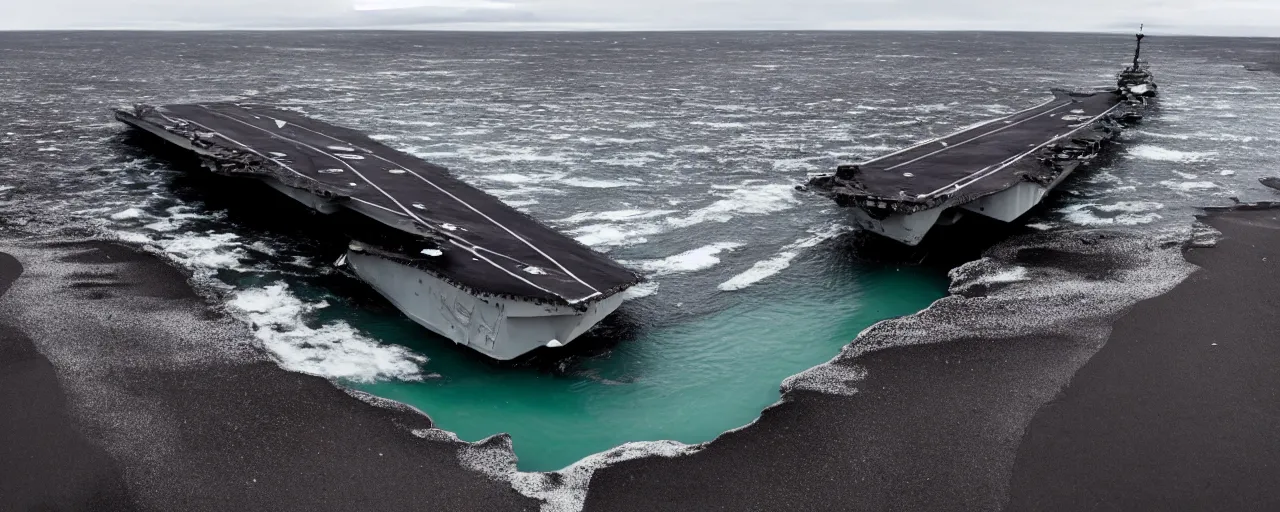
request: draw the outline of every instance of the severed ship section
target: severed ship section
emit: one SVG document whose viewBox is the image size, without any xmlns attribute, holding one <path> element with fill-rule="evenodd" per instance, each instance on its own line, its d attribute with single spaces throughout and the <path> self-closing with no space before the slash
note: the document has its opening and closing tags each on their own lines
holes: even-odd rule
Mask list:
<svg viewBox="0 0 1280 512">
<path fill-rule="evenodd" d="M 1117 86 L 1105 91 L 1081 93 L 1054 90 L 1052 99 L 1018 112 L 984 122 L 859 164 L 838 166 L 834 173 L 812 176 L 808 188 L 834 199 L 838 205 L 850 208 L 859 228 L 913 246 L 919 244 L 935 225 L 951 225 L 966 215 L 979 215 L 1011 223 L 1032 208 L 1074 171 L 1086 164 L 1120 133 L 1123 124 L 1141 119 L 1140 107 L 1157 94 L 1157 86 L 1139 58 L 1143 35 L 1139 34 L 1133 64 L 1118 75 Z"/>
<path fill-rule="evenodd" d="M 386 146 L 357 131 L 314 120 L 295 112 L 265 106 L 230 103 L 141 106 L 116 112 L 117 119 L 199 155 L 205 167 L 217 174 L 255 179 L 321 213 L 353 212 L 373 222 L 354 237 L 338 264 L 348 268 L 416 322 L 437 333 L 495 359 L 510 360 L 541 346 L 561 347 L 585 332 L 622 304 L 621 292 L 643 280 L 638 274 L 452 176 L 447 170 Z"/>
</svg>

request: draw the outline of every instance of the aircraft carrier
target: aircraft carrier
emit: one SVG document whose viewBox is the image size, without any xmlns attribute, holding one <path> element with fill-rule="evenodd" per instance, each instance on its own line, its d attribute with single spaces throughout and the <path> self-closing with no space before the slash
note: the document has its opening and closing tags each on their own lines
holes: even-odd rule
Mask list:
<svg viewBox="0 0 1280 512">
<path fill-rule="evenodd" d="M 1116 87 L 1094 92 L 1052 91 L 1052 98 L 1035 106 L 857 164 L 839 166 L 834 173 L 812 176 L 808 188 L 833 199 L 841 206 L 850 208 L 860 228 L 912 246 L 919 244 L 935 225 L 952 225 L 966 215 L 974 214 L 1012 223 L 1034 206 L 1073 172 L 1093 159 L 1122 129 L 1123 125 L 1141 119 L 1141 106 L 1157 95 L 1157 86 L 1140 59 L 1142 34 L 1138 34 L 1133 63 L 1118 75 Z"/>
<path fill-rule="evenodd" d="M 638 274 L 452 176 L 446 169 L 392 149 L 359 132 L 312 119 L 295 112 L 266 106 L 232 103 L 141 105 L 115 112 L 116 119 L 199 155 L 205 167 L 217 174 L 259 181 L 321 213 L 353 212 L 375 224 L 354 239 L 338 262 L 368 283 L 413 320 L 431 330 L 494 359 L 509 360 L 542 346 L 559 347 L 569 343 L 616 309 L 624 299 L 621 292 L 643 280 Z"/>
</svg>

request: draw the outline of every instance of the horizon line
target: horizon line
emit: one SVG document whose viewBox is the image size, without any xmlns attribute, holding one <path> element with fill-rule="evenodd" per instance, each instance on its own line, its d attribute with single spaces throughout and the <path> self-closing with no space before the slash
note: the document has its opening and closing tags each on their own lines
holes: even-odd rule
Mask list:
<svg viewBox="0 0 1280 512">
<path fill-rule="evenodd" d="M 1119 35 L 1129 35 L 1138 31 L 1093 29 L 1089 30 L 1042 30 L 1020 29 L 900 28 L 696 28 L 663 29 L 659 28 L 522 28 L 505 29 L 457 27 L 449 28 L 372 27 L 228 27 L 164 28 L 111 27 L 42 28 L 0 28 L 0 33 L 109 32 L 193 33 L 222 32 L 413 32 L 436 33 L 675 33 L 744 32 L 904 32 L 927 33 L 1020 33 Z M 1280 35 L 1224 35 L 1189 32 L 1157 32 L 1153 34 L 1159 37 L 1259 38 L 1280 38 Z M 1145 31 L 1146 36 L 1153 35 L 1150 31 Z"/>
</svg>

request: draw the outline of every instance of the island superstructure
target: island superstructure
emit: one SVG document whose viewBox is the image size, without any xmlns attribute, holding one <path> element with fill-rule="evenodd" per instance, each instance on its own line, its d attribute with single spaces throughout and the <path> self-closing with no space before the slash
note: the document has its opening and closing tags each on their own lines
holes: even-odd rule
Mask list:
<svg viewBox="0 0 1280 512">
<path fill-rule="evenodd" d="M 1007 222 L 1016 220 L 1039 202 L 1075 170 L 1084 165 L 1121 131 L 1123 124 L 1142 118 L 1137 108 L 1156 95 L 1157 87 L 1140 60 L 1142 34 L 1138 34 L 1133 64 L 1118 75 L 1116 87 L 1101 91 L 1080 93 L 1054 90 L 1051 99 L 1026 109 L 994 119 L 857 164 L 839 166 L 834 173 L 813 176 L 808 186 L 851 210 L 860 228 L 911 245 L 917 245 L 935 225 L 956 223 L 963 215 L 976 214 Z"/>
<path fill-rule="evenodd" d="M 619 307 L 623 291 L 642 280 L 638 274 L 452 176 L 449 170 L 388 147 L 355 130 L 332 125 L 292 111 L 267 106 L 233 103 L 207 103 L 158 106 L 140 105 L 116 112 L 117 119 L 199 155 L 206 168 L 220 175 L 255 179 L 321 213 L 353 212 L 395 232 L 396 236 L 376 235 L 378 229 L 370 229 L 368 239 L 353 239 L 340 261 L 416 322 L 454 341 L 498 360 L 512 359 L 541 346 L 562 347 Z"/>
</svg>

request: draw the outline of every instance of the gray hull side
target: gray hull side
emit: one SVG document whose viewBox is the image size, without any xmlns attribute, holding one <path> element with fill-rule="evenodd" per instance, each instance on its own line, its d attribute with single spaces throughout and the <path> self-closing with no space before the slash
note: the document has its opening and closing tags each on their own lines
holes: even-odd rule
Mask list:
<svg viewBox="0 0 1280 512">
<path fill-rule="evenodd" d="M 615 310 L 624 299 L 621 293 L 591 304 L 585 311 L 551 304 L 537 304 L 498 297 L 478 297 L 421 270 L 359 251 L 347 251 L 347 262 L 357 275 L 390 301 L 411 319 L 436 333 L 494 359 L 509 360 L 542 346 L 563 346 L 578 337 Z"/>
<path fill-rule="evenodd" d="M 946 209 L 954 207 L 1005 222 L 1013 222 L 1042 201 L 1051 191 L 1071 174 L 1072 170 L 1063 173 L 1047 187 L 1030 182 L 1020 183 L 1003 191 L 962 204 L 955 205 L 949 204 L 909 214 L 895 213 L 883 219 L 874 219 L 860 208 L 854 208 L 854 218 L 862 229 L 893 239 L 910 246 L 918 245 Z"/>
</svg>

